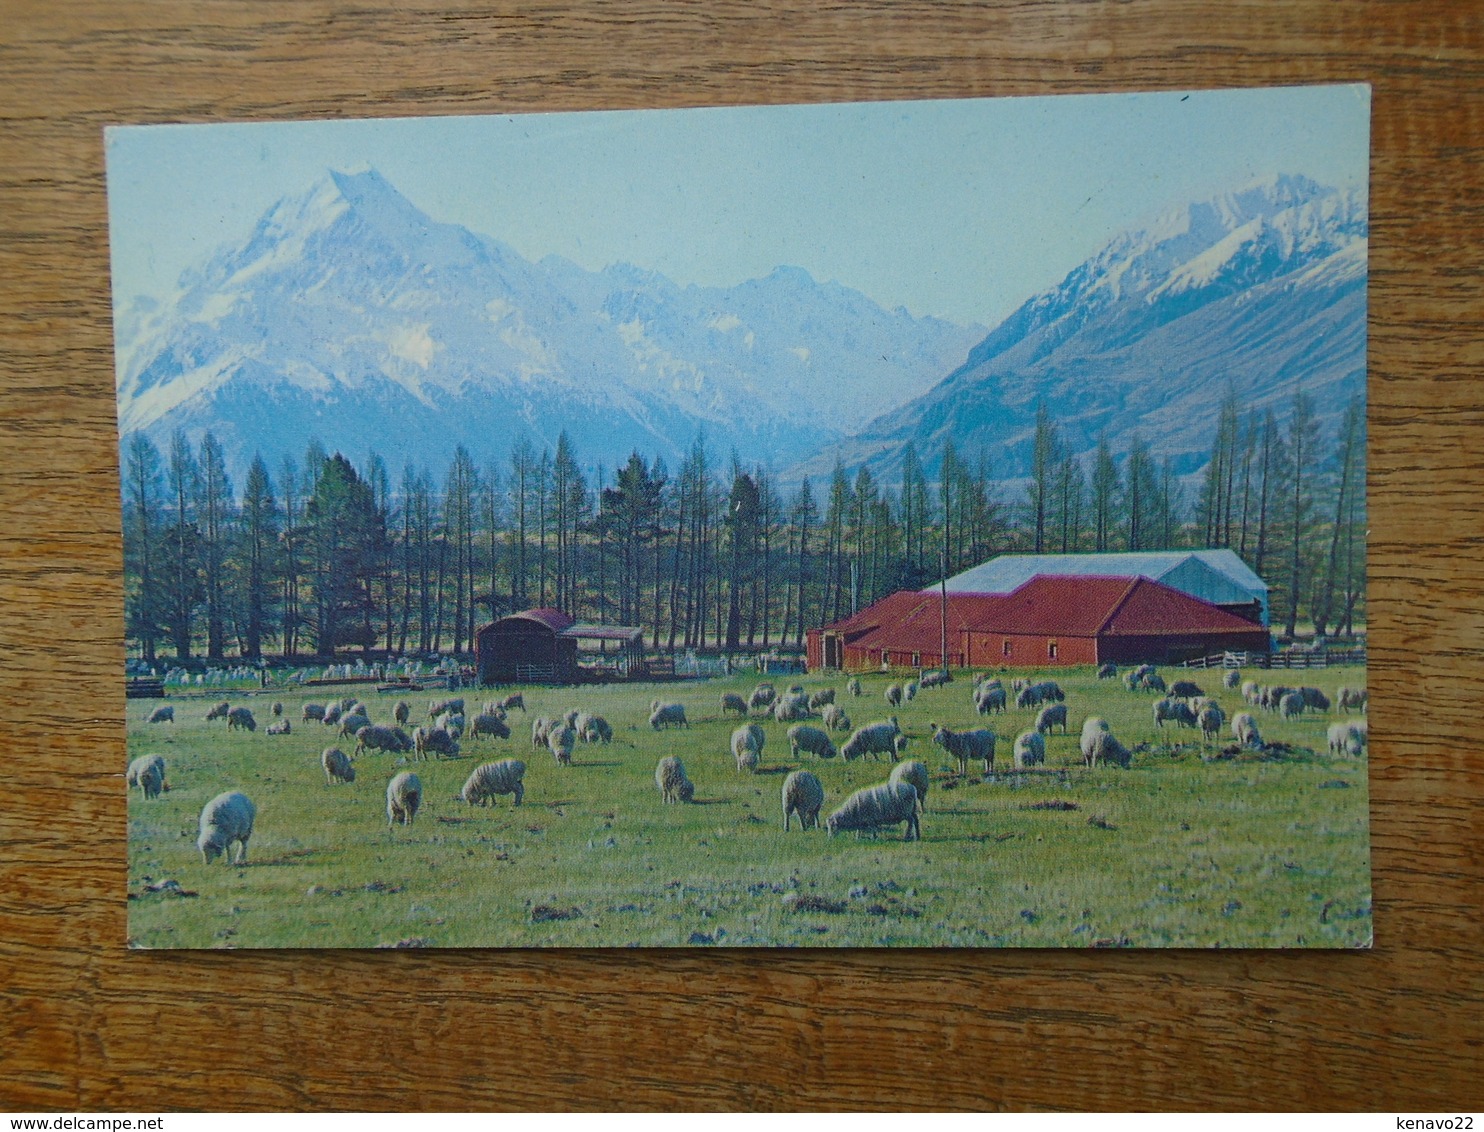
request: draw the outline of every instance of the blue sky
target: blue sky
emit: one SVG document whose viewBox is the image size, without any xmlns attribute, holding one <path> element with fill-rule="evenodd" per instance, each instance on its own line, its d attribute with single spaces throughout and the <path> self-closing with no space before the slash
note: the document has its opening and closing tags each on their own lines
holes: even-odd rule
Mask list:
<svg viewBox="0 0 1484 1132">
<path fill-rule="evenodd" d="M 375 168 L 429 216 L 502 239 L 532 260 L 555 253 L 594 270 L 621 260 L 662 272 L 679 282 L 727 286 L 788 263 L 862 291 L 885 306 L 967 322 L 996 323 L 1032 294 L 1054 284 L 1113 236 L 1176 205 L 1210 197 L 1274 173 L 1297 173 L 1331 186 L 1365 186 L 1368 174 L 1369 88 L 1352 85 L 1243 90 L 652 111 L 111 128 L 106 139 L 115 304 L 170 295 L 181 272 L 206 260 L 221 244 L 241 242 L 273 202 L 303 192 L 328 169 Z"/>
</svg>

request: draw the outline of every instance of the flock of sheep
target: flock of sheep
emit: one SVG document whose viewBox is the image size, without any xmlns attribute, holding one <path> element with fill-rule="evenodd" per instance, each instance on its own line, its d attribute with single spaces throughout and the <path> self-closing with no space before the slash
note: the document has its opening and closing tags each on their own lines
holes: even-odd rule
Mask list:
<svg viewBox="0 0 1484 1132">
<path fill-rule="evenodd" d="M 786 725 L 790 759 L 884 760 L 892 766 L 887 780 L 852 792 L 822 822 L 829 833 L 873 831 L 905 824 L 905 840 L 920 837 L 920 819 L 930 787 L 929 767 L 921 760 L 902 758 L 909 743 L 896 714 L 855 728 L 832 687 L 809 692 L 797 684 L 781 692 L 764 682 L 746 696 L 733 691 L 720 694 L 720 715 L 740 720 L 729 739 L 737 772 L 757 773 L 768 737 L 759 717 Z M 460 756 L 462 742 L 511 739 L 509 712 L 527 710 L 521 692 L 487 703 L 468 719 L 461 697 L 432 701 L 425 722 L 408 730 L 412 709 L 404 700 L 394 704 L 389 722 L 374 723 L 367 705 L 354 697 L 303 705 L 299 726 L 321 728 L 355 744 L 351 755 L 335 745 L 324 747 L 319 761 L 329 786 L 356 782 L 356 760 L 371 751 L 406 755 L 411 761 Z M 999 677 L 987 674 L 971 680 L 971 701 L 978 716 L 1005 714 L 1012 699 L 1016 709 L 1037 711 L 1032 725 L 1014 738 L 1010 761 L 1017 771 L 1046 764 L 1046 736 L 1070 731 L 1065 691 L 1054 681 L 1012 680 L 1008 690 Z M 1224 708 L 1191 679 L 1166 682 L 1152 666 L 1142 665 L 1123 675 L 1129 693 L 1153 692 L 1152 725 L 1200 730 L 1205 742 L 1213 742 L 1227 723 Z M 245 863 L 257 809 L 244 793 L 230 790 L 213 797 L 201 810 L 197 843 L 204 862 Z M 549 752 L 558 767 L 572 764 L 576 744 L 612 744 L 614 728 L 600 715 L 576 708 L 559 717 L 531 719 L 532 748 Z M 1247 706 L 1288 718 L 1331 709 L 1331 699 L 1316 687 L 1263 687 L 1228 669 L 1222 678 L 1225 690 L 1239 688 Z M 476 765 L 459 794 L 471 806 L 488 806 L 505 795 L 522 805 L 526 763 L 514 757 Z M 931 740 L 967 777 L 971 763 L 981 764 L 986 777 L 994 771 L 999 735 L 990 728 L 955 730 L 930 722 Z M 783 828 L 819 829 L 827 792 L 817 774 L 801 767 L 786 775 L 781 792 Z M 1091 714 L 1082 721 L 1078 746 L 1084 766 L 1131 766 L 1132 754 L 1103 718 Z M 387 826 L 413 824 L 425 795 L 418 774 L 406 768 L 393 774 L 386 787 Z M 694 802 L 696 792 L 678 752 L 660 758 L 653 777 L 664 805 Z M 168 790 L 164 757 L 154 753 L 136 758 L 128 767 L 127 784 L 148 801 Z M 1360 756 L 1368 741 L 1364 717 L 1337 721 L 1328 728 L 1328 752 Z M 883 692 L 887 706 L 897 710 L 926 690 L 951 684 L 948 673 L 928 672 L 911 681 L 890 683 Z M 690 728 L 685 703 L 655 699 L 649 704 L 648 724 L 656 732 Z M 257 732 L 257 722 L 250 708 L 221 702 L 209 707 L 206 721 L 225 720 L 228 731 Z M 1241 748 L 1261 748 L 1262 740 L 1253 711 L 1240 711 L 1229 720 L 1232 736 Z M 1366 689 L 1341 687 L 1332 701 L 1339 710 L 1365 712 Z M 272 703 L 268 736 L 293 734 L 281 703 Z M 163 705 L 147 717 L 151 724 L 174 723 L 174 705 Z M 864 693 L 859 678 L 846 681 L 845 693 L 857 702 Z M 1107 664 L 1097 671 L 1100 679 L 1115 679 L 1118 670 Z"/>
</svg>

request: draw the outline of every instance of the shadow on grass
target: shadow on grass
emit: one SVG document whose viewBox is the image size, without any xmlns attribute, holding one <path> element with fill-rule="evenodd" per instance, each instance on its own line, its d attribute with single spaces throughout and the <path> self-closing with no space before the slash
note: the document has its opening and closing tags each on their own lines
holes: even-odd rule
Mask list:
<svg viewBox="0 0 1484 1132">
<path fill-rule="evenodd" d="M 607 768 L 618 767 L 624 765 L 621 761 L 592 761 L 586 760 L 578 761 L 574 760 L 570 765 L 573 769 L 592 768 Z"/>
<path fill-rule="evenodd" d="M 731 805 L 735 803 L 730 799 L 724 798 L 694 798 L 687 804 L 697 806 Z"/>
</svg>

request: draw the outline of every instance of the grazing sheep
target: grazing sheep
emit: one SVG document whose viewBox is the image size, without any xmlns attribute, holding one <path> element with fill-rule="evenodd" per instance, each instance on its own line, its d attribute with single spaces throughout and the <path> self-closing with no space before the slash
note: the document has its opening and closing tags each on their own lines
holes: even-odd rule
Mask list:
<svg viewBox="0 0 1484 1132">
<path fill-rule="evenodd" d="M 692 802 L 694 795 L 694 786 L 687 777 L 681 760 L 673 755 L 659 759 L 655 773 L 655 782 L 662 795 L 664 804 Z"/>
<path fill-rule="evenodd" d="M 942 748 L 958 761 L 960 775 L 968 775 L 968 762 L 972 759 L 982 759 L 985 775 L 992 773 L 997 736 L 993 731 L 986 729 L 959 732 L 955 732 L 930 722 L 929 726 L 933 731 L 932 742 Z"/>
<path fill-rule="evenodd" d="M 894 762 L 897 752 L 896 739 L 900 734 L 900 729 L 895 717 L 891 717 L 889 721 L 872 723 L 857 729 L 840 749 L 840 753 L 848 762 L 870 753 L 873 759 L 879 754 L 884 754 Z"/>
<path fill-rule="evenodd" d="M 765 736 L 760 725 L 748 724 L 736 728 L 731 735 L 730 746 L 739 771 L 755 771 L 760 761 L 761 754 L 765 741 Z"/>
<path fill-rule="evenodd" d="M 930 785 L 929 769 L 926 764 L 919 760 L 908 760 L 899 763 L 893 767 L 888 781 L 893 784 L 905 782 L 913 786 L 917 793 L 918 809 L 925 812 L 925 801 Z"/>
<path fill-rule="evenodd" d="M 532 748 L 542 748 L 546 747 L 548 735 L 555 722 L 544 717 L 536 717 L 532 722 Z"/>
<path fill-rule="evenodd" d="M 1250 713 L 1240 712 L 1235 715 L 1230 723 L 1233 736 L 1239 745 L 1243 747 L 1262 747 L 1262 740 L 1254 718 Z"/>
<path fill-rule="evenodd" d="M 1297 689 L 1304 701 L 1306 710 L 1328 711 L 1330 707 L 1330 701 L 1323 691 L 1316 687 L 1305 686 Z"/>
<path fill-rule="evenodd" d="M 826 825 L 831 836 L 844 830 L 871 831 L 884 826 L 906 822 L 905 840 L 920 839 L 921 835 L 918 814 L 918 800 L 916 788 L 907 782 L 889 782 L 857 791 L 849 796 L 841 806 L 827 818 Z"/>
<path fill-rule="evenodd" d="M 1064 701 L 1065 695 L 1061 688 L 1054 681 L 1027 684 L 1017 693 L 1016 702 L 1018 708 L 1036 707 L 1043 703 Z"/>
<path fill-rule="evenodd" d="M 154 709 L 148 718 L 147 722 L 153 724 L 167 722 L 174 723 L 174 706 L 161 706 Z"/>
<path fill-rule="evenodd" d="M 1241 684 L 1241 694 L 1244 702 L 1256 706 L 1259 702 L 1262 688 L 1254 681 L 1249 680 Z"/>
<path fill-rule="evenodd" d="M 721 694 L 720 700 L 723 717 L 729 712 L 734 712 L 740 717 L 746 717 L 748 710 L 747 701 L 739 694 L 731 692 Z"/>
<path fill-rule="evenodd" d="M 578 729 L 578 723 L 579 719 L 584 713 L 578 709 L 569 710 L 561 720 L 567 726 Z"/>
<path fill-rule="evenodd" d="M 350 713 L 341 717 L 338 735 L 343 738 L 354 737 L 361 728 L 368 726 L 372 723 L 366 714 L 360 713 Z"/>
<path fill-rule="evenodd" d="M 1262 707 L 1270 711 L 1280 711 L 1283 698 L 1290 694 L 1295 693 L 1295 689 L 1284 686 L 1271 686 L 1263 689 L 1261 703 Z"/>
<path fill-rule="evenodd" d="M 475 716 L 469 731 L 470 741 L 485 736 L 503 740 L 510 738 L 511 732 L 507 724 L 497 715 L 481 713 Z"/>
<path fill-rule="evenodd" d="M 205 864 L 210 864 L 217 856 L 223 856 L 227 864 L 245 865 L 247 856 L 248 841 L 253 831 L 256 809 L 252 802 L 242 793 L 233 791 L 221 793 L 205 804 L 200 815 L 197 845 Z M 239 847 L 235 860 L 228 851 L 235 841 Z"/>
<path fill-rule="evenodd" d="M 283 735 L 287 735 L 291 734 L 291 725 L 289 720 L 285 719 L 278 719 L 266 727 L 266 734 L 270 736 Z"/>
<path fill-rule="evenodd" d="M 923 690 L 941 686 L 952 682 L 952 676 L 946 668 L 922 673 L 918 682 Z"/>
<path fill-rule="evenodd" d="M 1303 714 L 1306 705 L 1303 695 L 1296 691 L 1291 691 L 1282 697 L 1279 703 L 1280 714 L 1286 719 L 1295 718 Z"/>
<path fill-rule="evenodd" d="M 1206 742 L 1211 742 L 1217 737 L 1224 721 L 1224 716 L 1220 707 L 1213 703 L 1207 703 L 1201 707 L 1197 716 L 1197 722 Z"/>
<path fill-rule="evenodd" d="M 827 732 L 818 728 L 804 724 L 796 724 L 788 729 L 787 735 L 791 745 L 791 757 L 798 757 L 801 750 L 830 760 L 836 756 L 837 751 Z"/>
<path fill-rule="evenodd" d="M 1359 737 L 1355 734 L 1347 721 L 1338 721 L 1329 725 L 1327 732 L 1328 751 L 1332 754 L 1348 754 L 1359 757 L 1361 750 Z"/>
<path fill-rule="evenodd" d="M 337 724 L 344 713 L 344 710 L 339 702 L 335 702 L 324 705 L 320 719 L 327 726 L 333 726 Z"/>
<path fill-rule="evenodd" d="M 1165 721 L 1171 721 L 1182 727 L 1195 728 L 1197 724 L 1195 713 L 1189 705 L 1181 700 L 1165 697 L 1155 702 L 1153 706 L 1153 720 L 1155 725 L 1162 728 Z"/>
<path fill-rule="evenodd" d="M 788 694 L 795 695 L 805 695 L 807 690 L 800 684 L 791 684 L 788 689 Z"/>
<path fill-rule="evenodd" d="M 816 713 L 811 710 L 807 697 L 803 694 L 791 692 L 780 697 L 774 705 L 773 712 L 776 721 L 783 723 L 812 718 Z"/>
<path fill-rule="evenodd" d="M 576 730 L 570 726 L 563 724 L 552 729 L 548 735 L 547 744 L 558 765 L 571 765 L 573 749 L 576 741 Z"/>
<path fill-rule="evenodd" d="M 834 688 L 826 688 L 815 692 L 808 699 L 808 707 L 812 710 L 820 710 L 826 705 L 835 703 L 836 692 Z"/>
<path fill-rule="evenodd" d="M 1353 710 L 1363 710 L 1367 708 L 1368 693 L 1366 687 L 1353 687 L 1341 686 L 1336 692 L 1336 709 L 1342 711 Z"/>
<path fill-rule="evenodd" d="M 1040 733 L 1049 733 L 1053 727 L 1059 724 L 1064 734 L 1068 733 L 1068 716 L 1067 707 L 1063 702 L 1042 708 L 1038 715 L 1035 726 L 1035 730 Z"/>
<path fill-rule="evenodd" d="M 1142 685 L 1142 678 L 1137 669 L 1126 672 L 1124 678 L 1124 682 L 1128 691 L 1133 692 L 1139 690 Z"/>
<path fill-rule="evenodd" d="M 394 706 L 393 713 L 394 723 L 405 728 L 409 720 L 410 716 L 410 705 L 404 701 L 400 701 Z"/>
<path fill-rule="evenodd" d="M 430 702 L 428 713 L 429 720 L 435 720 L 438 716 L 451 713 L 460 714 L 464 712 L 465 701 L 461 698 L 455 698 Z"/>
<path fill-rule="evenodd" d="M 319 721 L 323 722 L 325 711 L 324 705 L 310 703 L 306 703 L 302 709 L 302 715 L 301 722 Z"/>
<path fill-rule="evenodd" d="M 1116 665 L 1109 663 L 1104 663 L 1098 668 L 1096 675 L 1099 680 L 1116 678 L 1118 674 L 1118 670 Z"/>
<path fill-rule="evenodd" d="M 231 708 L 229 702 L 223 701 L 213 706 L 206 714 L 205 721 L 209 722 L 219 718 L 228 718 Z"/>
<path fill-rule="evenodd" d="M 351 783 L 355 781 L 356 771 L 349 758 L 339 748 L 329 747 L 322 750 L 321 763 L 326 776 L 328 785 L 332 785 L 336 782 Z"/>
<path fill-rule="evenodd" d="M 584 713 L 577 721 L 578 736 L 581 741 L 587 743 L 599 743 L 608 744 L 612 742 L 613 734 L 612 727 L 604 717 Z"/>
<path fill-rule="evenodd" d="M 854 697 L 859 697 L 862 693 L 862 687 L 859 679 L 855 677 L 851 677 L 847 682 L 846 687 L 848 693 Z"/>
<path fill-rule="evenodd" d="M 508 695 L 498 702 L 497 707 L 503 711 L 508 712 L 518 708 L 524 713 L 527 709 L 524 703 L 523 693 L 517 692 Z"/>
<path fill-rule="evenodd" d="M 1141 686 L 1146 689 L 1162 694 L 1166 692 L 1166 685 L 1164 679 L 1156 672 L 1145 675 L 1142 679 Z"/>
<path fill-rule="evenodd" d="M 657 731 L 662 727 L 679 726 L 689 728 L 684 705 L 679 703 L 661 703 L 655 700 L 649 720 L 650 727 Z"/>
<path fill-rule="evenodd" d="M 227 715 L 228 730 L 243 729 L 249 732 L 256 732 L 256 722 L 250 710 L 244 707 L 231 708 Z"/>
<path fill-rule="evenodd" d="M 903 696 L 904 702 L 909 702 L 913 700 L 919 691 L 919 686 L 916 681 L 912 681 L 903 686 Z"/>
<path fill-rule="evenodd" d="M 272 704 L 271 713 L 274 717 L 281 717 L 283 713 L 283 706 L 282 702 L 276 701 Z"/>
<path fill-rule="evenodd" d="M 823 712 L 823 722 L 828 730 L 847 732 L 851 730 L 851 721 L 842 708 L 838 705 L 832 703 L 825 706 Z"/>
<path fill-rule="evenodd" d="M 429 751 L 438 756 L 458 757 L 459 745 L 445 729 L 434 727 L 419 727 L 415 728 L 411 737 L 417 759 L 427 760 Z"/>
<path fill-rule="evenodd" d="M 1351 726 L 1363 745 L 1368 745 L 1368 720 L 1363 718 L 1351 721 Z"/>
<path fill-rule="evenodd" d="M 462 738 L 465 725 L 465 719 L 462 713 L 445 713 L 434 722 L 434 726 L 445 731 L 456 741 Z"/>
<path fill-rule="evenodd" d="M 992 685 L 984 685 L 975 691 L 975 705 L 978 714 L 983 715 L 994 713 L 1004 713 L 1007 709 L 1007 702 L 1005 689 L 997 682 Z"/>
<path fill-rule="evenodd" d="M 1126 769 L 1131 761 L 1130 752 L 1113 736 L 1105 721 L 1097 717 L 1089 717 L 1083 724 L 1080 746 L 1085 766 L 1091 767 L 1103 762 L 1114 762 Z"/>
<path fill-rule="evenodd" d="M 884 692 L 885 701 L 889 707 L 899 707 L 903 701 L 903 689 L 901 685 L 896 683 L 892 683 L 887 686 Z"/>
<path fill-rule="evenodd" d="M 1045 763 L 1045 739 L 1039 731 L 1033 730 L 1024 732 L 1016 738 L 1013 749 L 1013 764 L 1016 769 L 1024 769 Z"/>
<path fill-rule="evenodd" d="M 770 709 L 776 698 L 776 689 L 769 683 L 758 684 L 751 694 L 748 701 L 749 709 L 756 711 Z"/>
<path fill-rule="evenodd" d="M 356 758 L 366 751 L 382 750 L 395 753 L 414 750 L 413 739 L 400 729 L 376 725 L 368 725 L 358 729 L 355 735 L 357 742 L 355 753 Z"/>
<path fill-rule="evenodd" d="M 1189 699 L 1205 695 L 1204 691 L 1194 682 L 1186 680 L 1179 680 L 1170 686 L 1169 695 L 1174 698 Z"/>
<path fill-rule="evenodd" d="M 1236 669 L 1227 669 L 1223 676 L 1223 687 L 1229 690 L 1238 688 L 1241 681 L 1241 672 Z"/>
<path fill-rule="evenodd" d="M 165 789 L 166 763 L 162 756 L 156 754 L 138 757 L 128 767 L 126 781 L 128 788 L 139 787 L 145 800 L 156 798 Z"/>
<path fill-rule="evenodd" d="M 389 828 L 399 821 L 404 827 L 412 824 L 420 807 L 422 790 L 419 777 L 414 772 L 404 771 L 394 776 L 388 784 L 386 795 L 387 801 L 387 814 Z"/>
<path fill-rule="evenodd" d="M 506 759 L 476 767 L 464 784 L 460 797 L 470 805 L 490 806 L 499 795 L 514 794 L 514 806 L 521 806 L 524 792 L 523 777 L 527 766 L 522 760 Z"/>
<path fill-rule="evenodd" d="M 789 774 L 783 784 L 781 794 L 785 831 L 791 829 L 791 817 L 798 816 L 802 830 L 819 827 L 819 813 L 824 800 L 824 789 L 816 776 L 806 770 L 798 770 Z"/>
</svg>

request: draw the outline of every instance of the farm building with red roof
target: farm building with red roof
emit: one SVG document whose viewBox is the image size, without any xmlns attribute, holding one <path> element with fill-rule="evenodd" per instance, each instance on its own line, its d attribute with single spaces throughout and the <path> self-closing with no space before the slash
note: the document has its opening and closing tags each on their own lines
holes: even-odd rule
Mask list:
<svg viewBox="0 0 1484 1132">
<path fill-rule="evenodd" d="M 1121 577 L 1037 575 L 1009 594 L 949 594 L 947 598 L 947 666 L 952 667 L 1027 667 L 1145 663 L 1168 664 L 1227 651 L 1269 652 L 1272 644 L 1266 628 L 1147 577 Z M 943 664 L 943 599 L 938 593 L 896 593 L 836 624 L 809 633 L 809 666 L 863 670 L 899 667 L 937 667 Z"/>
</svg>

